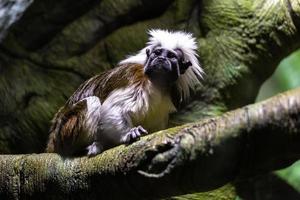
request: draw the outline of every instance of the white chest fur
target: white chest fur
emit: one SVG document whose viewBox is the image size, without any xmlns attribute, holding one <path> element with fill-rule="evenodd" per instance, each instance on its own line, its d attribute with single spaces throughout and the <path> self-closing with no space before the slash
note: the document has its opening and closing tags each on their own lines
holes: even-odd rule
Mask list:
<svg viewBox="0 0 300 200">
<path fill-rule="evenodd" d="M 175 111 L 177 111 L 176 110 L 171 100 L 169 95 L 163 93 L 155 88 L 151 88 L 148 94 L 147 102 L 148 100 L 148 106 L 144 112 L 143 118 L 142 116 L 141 118 L 137 112 L 133 118 L 133 122 L 136 126 L 138 125 L 142 125 L 147 131 L 152 132 L 160 130 L 167 128 L 168 123 L 169 119 L 169 114 Z"/>
<path fill-rule="evenodd" d="M 119 89 L 115 91 L 104 101 L 103 106 L 109 105 L 110 112 L 122 112 L 122 115 L 129 116 L 133 127 L 140 125 L 144 127 L 148 132 L 152 132 L 166 128 L 168 124 L 169 114 L 176 110 L 171 100 L 169 95 L 159 90 L 150 83 L 146 85 L 139 84 L 133 85 L 124 89 Z"/>
</svg>

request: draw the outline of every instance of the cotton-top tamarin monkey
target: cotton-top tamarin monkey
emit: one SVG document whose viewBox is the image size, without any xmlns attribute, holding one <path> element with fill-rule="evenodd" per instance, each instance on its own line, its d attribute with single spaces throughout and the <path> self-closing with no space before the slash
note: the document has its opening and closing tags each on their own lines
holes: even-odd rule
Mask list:
<svg viewBox="0 0 300 200">
<path fill-rule="evenodd" d="M 190 95 L 190 90 L 193 90 L 201 78 L 202 70 L 198 62 L 196 53 L 197 45 L 195 40 L 190 33 L 180 31 L 176 32 L 161 30 L 149 30 L 150 37 L 146 47 L 140 51 L 137 55 L 131 56 L 120 62 L 118 67 L 91 78 L 81 85 L 57 113 L 54 117 L 46 152 L 56 152 L 64 156 L 72 156 L 82 153 L 92 156 L 96 155 L 109 148 L 122 144 L 128 144 L 138 139 L 141 135 L 166 128 L 168 124 L 169 114 L 176 111 L 175 105 L 188 99 Z"/>
</svg>

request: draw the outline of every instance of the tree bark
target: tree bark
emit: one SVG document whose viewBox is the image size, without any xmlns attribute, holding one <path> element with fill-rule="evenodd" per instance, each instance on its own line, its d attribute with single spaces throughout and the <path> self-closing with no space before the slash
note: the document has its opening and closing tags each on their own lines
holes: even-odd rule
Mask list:
<svg viewBox="0 0 300 200">
<path fill-rule="evenodd" d="M 120 146 L 105 152 L 94 158 L 83 157 L 79 158 L 63 158 L 56 154 L 18 155 L 4 155 L 0 156 L 1 177 L 0 182 L 0 197 L 4 198 L 25 199 L 123 199 L 147 199 L 160 198 L 188 193 L 211 190 L 232 181 L 253 176 L 286 166 L 300 158 L 300 136 L 299 132 L 300 126 L 300 88 L 274 97 L 269 100 L 226 113 L 222 116 L 208 119 L 158 132 L 145 137 L 129 146 Z"/>
</svg>

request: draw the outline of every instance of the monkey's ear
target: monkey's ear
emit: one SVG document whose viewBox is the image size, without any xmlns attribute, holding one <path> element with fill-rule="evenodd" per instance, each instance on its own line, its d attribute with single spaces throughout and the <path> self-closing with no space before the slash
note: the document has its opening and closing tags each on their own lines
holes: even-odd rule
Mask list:
<svg viewBox="0 0 300 200">
<path fill-rule="evenodd" d="M 147 57 L 151 56 L 150 55 L 150 48 L 149 50 L 147 47 L 146 52 Z"/>
<path fill-rule="evenodd" d="M 184 74 L 187 69 L 191 66 L 192 66 L 192 63 L 189 61 L 183 61 L 180 68 L 180 74 Z"/>
</svg>

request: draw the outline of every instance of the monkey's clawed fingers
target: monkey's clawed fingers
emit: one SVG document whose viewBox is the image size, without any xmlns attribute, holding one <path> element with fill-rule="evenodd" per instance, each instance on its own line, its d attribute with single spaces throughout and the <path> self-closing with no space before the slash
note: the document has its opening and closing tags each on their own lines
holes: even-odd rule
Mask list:
<svg viewBox="0 0 300 200">
<path fill-rule="evenodd" d="M 142 134 L 146 134 L 148 133 L 142 126 L 138 126 L 133 128 L 124 136 L 123 142 L 124 140 L 124 143 L 128 144 L 133 142 L 137 140 L 139 140 L 139 139 Z"/>
<path fill-rule="evenodd" d="M 134 129 L 136 129 L 142 134 L 148 134 L 147 130 L 146 130 L 141 126 L 139 126 Z"/>
</svg>

